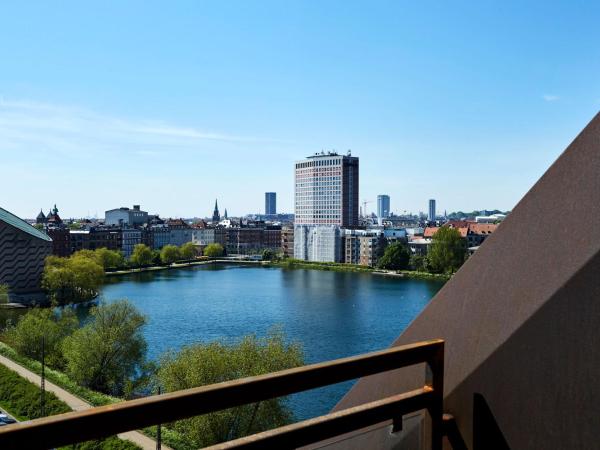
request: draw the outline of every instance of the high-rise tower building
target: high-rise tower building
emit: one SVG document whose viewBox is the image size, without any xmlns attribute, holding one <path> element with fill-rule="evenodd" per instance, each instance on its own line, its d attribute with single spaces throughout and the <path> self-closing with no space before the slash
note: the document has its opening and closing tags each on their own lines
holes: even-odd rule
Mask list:
<svg viewBox="0 0 600 450">
<path fill-rule="evenodd" d="M 294 250 L 295 258 L 313 261 L 339 261 L 341 257 L 341 227 L 351 228 L 359 225 L 359 159 L 349 155 L 345 156 L 332 152 L 326 153 L 322 152 L 295 163 L 295 217 Z"/>
<path fill-rule="evenodd" d="M 342 227 L 353 227 L 358 226 L 359 200 L 359 158 L 330 152 L 316 154 L 295 163 L 295 225 L 336 225 Z"/>
<path fill-rule="evenodd" d="M 428 220 L 431 221 L 435 221 L 436 219 L 436 203 L 435 199 L 430 199 L 429 202 L 429 207 Z"/>
<path fill-rule="evenodd" d="M 378 195 L 377 200 L 377 214 L 378 218 L 386 218 L 390 216 L 390 197 L 387 195 Z"/>
<path fill-rule="evenodd" d="M 276 193 L 274 192 L 266 192 L 265 195 L 265 215 L 273 215 L 277 214 L 276 209 Z"/>
</svg>

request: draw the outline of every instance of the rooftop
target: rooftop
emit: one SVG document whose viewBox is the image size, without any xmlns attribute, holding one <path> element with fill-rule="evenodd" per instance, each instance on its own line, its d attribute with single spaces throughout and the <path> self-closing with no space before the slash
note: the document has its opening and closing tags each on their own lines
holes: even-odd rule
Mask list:
<svg viewBox="0 0 600 450">
<path fill-rule="evenodd" d="M 50 237 L 41 231 L 37 229 L 18 217 L 6 210 L 0 207 L 0 221 L 2 221 L 13 227 L 18 229 L 37 238 L 47 241 L 53 241 Z"/>
</svg>

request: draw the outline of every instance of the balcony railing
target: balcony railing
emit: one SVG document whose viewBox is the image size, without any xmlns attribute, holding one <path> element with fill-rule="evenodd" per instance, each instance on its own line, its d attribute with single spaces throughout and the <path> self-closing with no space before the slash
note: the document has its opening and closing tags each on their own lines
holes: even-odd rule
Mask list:
<svg viewBox="0 0 600 450">
<path fill-rule="evenodd" d="M 234 449 L 293 448 L 314 443 L 389 420 L 394 420 L 394 430 L 401 429 L 402 415 L 427 409 L 431 419 L 431 450 L 441 450 L 443 433 L 443 397 L 444 341 L 437 339 L 388 349 L 380 351 L 287 370 L 118 403 L 78 412 L 73 412 L 24 422 L 0 428 L 0 449 L 46 449 L 111 436 L 116 434 L 157 424 L 169 422 L 287 395 L 421 363 L 426 363 L 424 386 L 414 390 L 293 424 L 213 446 L 211 449 Z"/>
</svg>

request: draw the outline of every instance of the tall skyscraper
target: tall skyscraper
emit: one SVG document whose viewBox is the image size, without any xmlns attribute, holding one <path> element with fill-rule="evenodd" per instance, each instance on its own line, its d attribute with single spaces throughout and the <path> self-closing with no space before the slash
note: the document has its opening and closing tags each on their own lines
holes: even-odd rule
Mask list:
<svg viewBox="0 0 600 450">
<path fill-rule="evenodd" d="M 429 202 L 429 209 L 428 220 L 431 221 L 435 221 L 436 219 L 436 203 L 435 199 L 430 199 Z"/>
<path fill-rule="evenodd" d="M 273 215 L 277 214 L 276 209 L 276 193 L 274 192 L 266 192 L 265 195 L 265 214 L 268 215 Z"/>
<path fill-rule="evenodd" d="M 342 227 L 351 227 L 358 226 L 359 200 L 359 157 L 345 156 L 331 152 L 316 154 L 306 159 L 295 163 L 295 225 L 336 225 Z"/>
<path fill-rule="evenodd" d="M 389 217 L 390 213 L 390 197 L 387 195 L 378 195 L 377 200 L 377 214 L 378 218 L 385 218 Z"/>
<path fill-rule="evenodd" d="M 339 261 L 341 257 L 341 238 L 340 227 L 349 228 L 359 226 L 359 159 L 349 155 L 345 156 L 332 152 L 326 153 L 322 152 L 295 163 L 295 210 L 294 255 L 299 259 L 314 261 Z"/>
</svg>

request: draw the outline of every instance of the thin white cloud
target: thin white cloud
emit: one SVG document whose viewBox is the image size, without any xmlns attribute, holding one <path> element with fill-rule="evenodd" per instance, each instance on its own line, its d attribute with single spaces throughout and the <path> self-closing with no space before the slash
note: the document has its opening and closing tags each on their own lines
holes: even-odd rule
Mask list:
<svg viewBox="0 0 600 450">
<path fill-rule="evenodd" d="M 38 152 L 47 152 L 51 151 L 66 155 L 83 157 L 100 153 L 118 153 L 127 152 L 139 155 L 156 155 L 166 148 L 186 149 L 198 151 L 209 142 L 261 142 L 270 140 L 212 132 L 155 120 L 127 119 L 100 114 L 92 110 L 73 107 L 40 103 L 29 101 L 16 101 L 0 99 L 0 151 L 24 150 Z"/>
<path fill-rule="evenodd" d="M 547 102 L 553 102 L 558 100 L 561 98 L 557 95 L 551 94 L 544 94 L 543 96 L 542 94 L 542 99 L 546 101 Z"/>
</svg>

